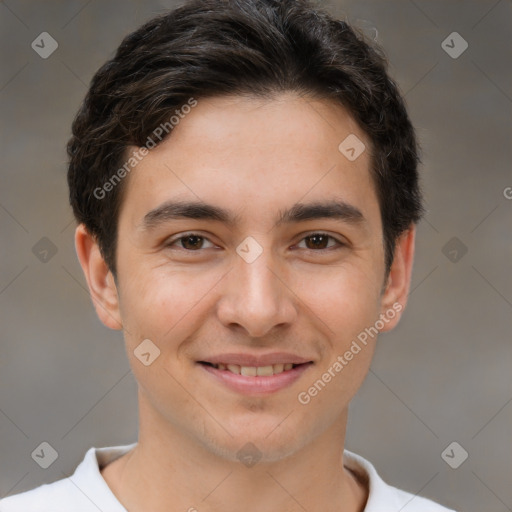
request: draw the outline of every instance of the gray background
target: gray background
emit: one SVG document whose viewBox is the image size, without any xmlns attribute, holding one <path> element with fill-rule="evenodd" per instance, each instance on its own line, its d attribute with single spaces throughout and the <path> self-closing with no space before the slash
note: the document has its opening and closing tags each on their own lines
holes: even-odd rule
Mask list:
<svg viewBox="0 0 512 512">
<path fill-rule="evenodd" d="M 511 461 L 512 385 L 511 381 L 512 227 L 511 173 L 512 53 L 512 5 L 510 1 L 334 1 L 326 3 L 333 12 L 357 25 L 383 45 L 390 60 L 390 71 L 400 84 L 423 147 L 423 182 L 429 213 L 419 227 L 411 296 L 406 314 L 396 331 L 381 336 L 372 370 L 352 405 L 346 447 L 370 459 L 386 481 L 454 508 L 471 512 L 512 510 Z M 1 45 L 0 105 L 2 124 L 0 179 L 0 315 L 0 496 L 11 495 L 70 475 L 89 447 L 135 442 L 137 435 L 136 385 L 128 366 L 120 333 L 104 329 L 94 313 L 73 247 L 74 222 L 67 201 L 65 144 L 70 134 L 70 124 L 94 72 L 114 51 L 124 35 L 174 3 L 153 1 L 44 1 L 9 0 L 0 3 Z M 49 442 L 60 456 L 48 469 L 41 469 L 30 455 L 43 440 Z M 42 59 L 30 46 L 42 31 L 50 32 L 60 46 L 48 59 Z M 454 440 L 470 454 L 458 470 L 449 467 L 440 454 Z M 468 49 L 455 60 L 440 45 L 455 30 L 469 43 Z M 54 244 L 54 256 L 46 240 L 33 248 L 45 236 Z"/>
</svg>

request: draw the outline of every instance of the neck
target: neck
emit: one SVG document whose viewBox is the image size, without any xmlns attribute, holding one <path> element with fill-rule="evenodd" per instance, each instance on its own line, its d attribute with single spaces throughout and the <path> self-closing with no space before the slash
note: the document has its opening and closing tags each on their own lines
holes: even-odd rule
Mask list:
<svg viewBox="0 0 512 512">
<path fill-rule="evenodd" d="M 367 490 L 343 464 L 343 448 L 345 439 L 346 413 L 328 429 L 290 455 L 273 462 L 260 461 L 253 465 L 222 458 L 184 433 L 174 429 L 139 397 L 139 439 L 136 447 L 124 456 L 102 469 L 102 475 L 113 492 L 126 509 L 135 512 L 150 510 L 155 512 L 166 511 L 212 512 L 216 511 L 237 512 L 242 508 L 247 512 L 259 512 L 273 510 L 288 512 L 321 510 L 327 512 L 363 512 L 367 497 Z"/>
</svg>

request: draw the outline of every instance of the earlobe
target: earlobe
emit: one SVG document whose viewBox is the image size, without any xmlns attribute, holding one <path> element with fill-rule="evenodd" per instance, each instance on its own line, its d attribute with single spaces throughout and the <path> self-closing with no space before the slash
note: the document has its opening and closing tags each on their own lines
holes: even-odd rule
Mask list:
<svg viewBox="0 0 512 512">
<path fill-rule="evenodd" d="M 122 329 L 122 325 L 119 306 L 119 301 L 117 288 L 112 274 L 104 260 L 97 243 L 94 237 L 89 233 L 84 225 L 80 224 L 76 229 L 75 234 L 75 246 L 78 258 L 85 276 L 93 303 L 98 316 L 104 325 L 112 329 L 118 330 Z"/>
<path fill-rule="evenodd" d="M 382 296 L 381 305 L 381 318 L 383 314 L 386 320 L 384 328 L 380 332 L 389 331 L 397 325 L 406 306 L 409 292 L 414 258 L 415 241 L 416 227 L 413 225 L 397 239 L 393 262 L 389 274 L 387 284 Z"/>
</svg>

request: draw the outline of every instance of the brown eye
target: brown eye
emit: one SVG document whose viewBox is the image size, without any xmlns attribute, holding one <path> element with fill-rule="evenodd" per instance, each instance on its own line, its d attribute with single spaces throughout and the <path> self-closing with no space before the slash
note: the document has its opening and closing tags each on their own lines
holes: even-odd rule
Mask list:
<svg viewBox="0 0 512 512">
<path fill-rule="evenodd" d="M 203 237 L 202 237 L 195 235 L 189 235 L 185 237 L 180 238 L 183 248 L 193 250 L 201 248 L 200 246 L 202 245 Z"/>
<path fill-rule="evenodd" d="M 307 243 L 308 249 L 323 249 L 327 248 L 329 237 L 321 234 L 316 234 L 306 237 L 306 240 L 309 240 L 311 243 L 309 247 Z"/>
<path fill-rule="evenodd" d="M 320 251 L 330 249 L 338 244 L 338 247 L 345 245 L 338 240 L 331 236 L 325 233 L 314 233 L 303 238 L 301 242 L 306 241 L 306 250 L 316 251 Z M 333 240 L 337 243 L 328 247 L 329 239 Z"/>
<path fill-rule="evenodd" d="M 199 249 L 203 249 L 204 242 L 209 240 L 205 237 L 195 233 L 190 233 L 175 239 L 167 244 L 168 247 L 173 247 L 179 243 L 178 249 L 183 249 L 190 252 L 198 252 Z"/>
</svg>

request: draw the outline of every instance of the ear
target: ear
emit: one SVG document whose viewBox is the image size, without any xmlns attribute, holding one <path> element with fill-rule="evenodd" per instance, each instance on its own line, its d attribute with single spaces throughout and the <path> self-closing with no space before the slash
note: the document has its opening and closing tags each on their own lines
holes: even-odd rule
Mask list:
<svg viewBox="0 0 512 512">
<path fill-rule="evenodd" d="M 84 224 L 80 224 L 76 229 L 75 234 L 75 245 L 78 258 L 85 276 L 93 303 L 97 314 L 104 325 L 112 329 L 121 330 L 122 326 L 117 288 L 112 274 L 102 256 L 98 245 L 95 239 L 87 230 Z"/>
<path fill-rule="evenodd" d="M 381 316 L 384 320 L 384 327 L 379 331 L 384 332 L 392 330 L 398 323 L 407 303 L 410 286 L 414 256 L 416 228 L 414 224 L 398 238 L 396 243 L 393 260 L 385 289 L 382 295 L 381 302 Z"/>
</svg>

